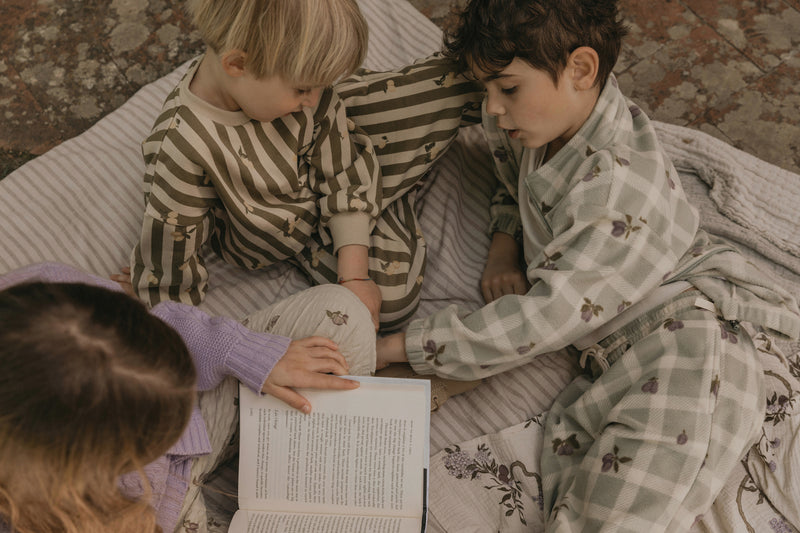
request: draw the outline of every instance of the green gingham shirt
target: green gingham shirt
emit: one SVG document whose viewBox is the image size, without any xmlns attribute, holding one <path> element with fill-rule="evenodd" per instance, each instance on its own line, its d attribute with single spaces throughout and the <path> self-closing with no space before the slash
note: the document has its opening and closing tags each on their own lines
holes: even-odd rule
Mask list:
<svg viewBox="0 0 800 533">
<path fill-rule="evenodd" d="M 213 107 L 190 92 L 188 86 L 199 64 L 197 60 L 167 99 L 149 137 L 142 143 L 146 169 L 144 180 L 145 207 L 141 237 L 131 256 L 132 282 L 137 295 L 151 305 L 164 300 L 175 300 L 197 305 L 207 290 L 208 274 L 200 251 L 207 242 L 225 261 L 249 269 L 257 269 L 294 257 L 306 246 L 315 231 L 336 248 L 349 244 L 370 245 L 369 235 L 380 208 L 379 168 L 371 141 L 346 118 L 344 105 L 331 87 L 322 92 L 319 105 L 266 123 L 249 119 L 242 111 L 229 112 Z"/>
<path fill-rule="evenodd" d="M 571 140 L 547 162 L 526 176 L 519 175 L 524 148 L 497 127 L 495 119 L 484 112 L 484 127 L 501 186 L 493 201 L 491 230 L 521 236 L 520 208 L 517 203 L 519 186 L 527 187 L 530 214 L 551 239 L 528 260 L 527 276 L 532 286 L 526 295 L 506 295 L 473 312 L 454 305 L 410 324 L 406 334 L 406 352 L 415 371 L 463 379 L 485 377 L 522 365 L 540 354 L 563 348 L 588 334 L 641 299 L 662 283 L 686 278 L 714 299 L 720 309 L 727 309 L 726 319 L 749 319 L 795 337 L 800 331 L 797 306 L 790 295 L 772 290 L 731 246 L 698 230 L 699 217 L 682 190 L 678 174 L 661 147 L 648 117 L 619 91 L 615 78 L 610 76 L 591 115 Z M 735 292 L 723 277 L 735 278 L 741 289 Z"/>
</svg>

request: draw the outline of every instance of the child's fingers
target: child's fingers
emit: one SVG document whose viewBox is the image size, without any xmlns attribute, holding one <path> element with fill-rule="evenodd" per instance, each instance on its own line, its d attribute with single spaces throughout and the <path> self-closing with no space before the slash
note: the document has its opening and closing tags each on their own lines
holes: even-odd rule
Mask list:
<svg viewBox="0 0 800 533">
<path fill-rule="evenodd" d="M 322 345 L 313 345 L 306 348 L 307 353 L 312 357 L 318 359 L 332 359 L 344 366 L 347 367 L 346 360 L 344 356 L 339 350 L 337 345 L 331 341 L 331 343 Z"/>
<path fill-rule="evenodd" d="M 351 390 L 359 387 L 361 385 L 356 381 L 350 380 L 324 374 L 310 373 L 297 386 L 318 389 L 345 390 Z M 266 383 L 262 391 L 279 399 L 288 405 L 307 414 L 311 412 L 311 404 L 306 398 L 291 388 L 283 386 L 279 386 L 268 383 Z"/>
<path fill-rule="evenodd" d="M 483 291 L 483 295 L 486 303 L 490 303 L 498 298 L 502 295 L 502 289 L 498 287 L 491 286 L 487 286 Z"/>
<path fill-rule="evenodd" d="M 289 368 L 308 370 L 316 372 L 333 372 L 340 375 L 348 373 L 349 369 L 346 359 L 333 342 L 321 337 L 316 337 L 320 342 L 316 342 L 314 338 L 292 341 L 285 355 L 277 364 L 275 368 Z"/>
<path fill-rule="evenodd" d="M 338 345 L 332 340 L 328 338 L 320 336 L 311 336 L 313 337 L 308 337 L 295 341 L 308 348 L 315 347 L 323 347 L 328 348 L 335 351 L 338 350 Z"/>
<path fill-rule="evenodd" d="M 526 295 L 529 289 L 525 279 L 519 281 L 514 283 L 513 288 L 513 293 L 519 295 Z"/>
<path fill-rule="evenodd" d="M 290 406 L 298 410 L 307 414 L 311 412 L 311 403 L 304 397 L 290 388 L 269 385 L 265 388 L 264 392 L 273 396 Z"/>
<path fill-rule="evenodd" d="M 482 294 L 486 303 L 490 303 L 503 295 L 503 290 L 502 281 L 498 278 L 484 280 L 481 284 L 481 288 Z"/>
<path fill-rule="evenodd" d="M 309 373 L 304 380 L 304 387 L 318 389 L 343 390 L 351 390 L 359 387 L 360 386 L 359 382 L 322 373 Z"/>
<path fill-rule="evenodd" d="M 136 297 L 133 288 L 132 284 L 128 275 L 120 274 L 116 274 L 109 276 L 109 279 L 116 282 L 123 290 L 127 294 L 132 297 Z"/>
<path fill-rule="evenodd" d="M 526 281 L 521 278 L 519 280 L 488 283 L 482 286 L 482 294 L 487 304 L 505 295 L 515 294 L 518 295 L 523 295 L 527 293 L 528 289 Z"/>
<path fill-rule="evenodd" d="M 488 286 L 482 286 L 481 288 L 481 292 L 485 302 L 487 304 L 492 302 L 494 298 L 493 298 L 491 290 Z"/>
<path fill-rule="evenodd" d="M 349 368 L 344 359 L 338 360 L 331 358 L 314 358 L 306 365 L 305 369 L 312 372 L 325 374 L 326 373 L 331 373 L 337 375 L 344 375 L 349 373 Z"/>
<path fill-rule="evenodd" d="M 322 361 L 325 360 L 330 360 L 334 361 L 346 369 L 347 369 L 348 365 L 343 354 L 337 350 L 324 347 L 314 347 L 307 350 L 308 355 L 315 359 Z"/>
</svg>

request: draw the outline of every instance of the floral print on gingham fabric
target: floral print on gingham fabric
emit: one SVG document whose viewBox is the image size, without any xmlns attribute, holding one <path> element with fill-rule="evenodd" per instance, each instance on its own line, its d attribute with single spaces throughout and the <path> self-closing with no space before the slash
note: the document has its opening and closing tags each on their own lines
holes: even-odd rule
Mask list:
<svg viewBox="0 0 800 533">
<path fill-rule="evenodd" d="M 532 287 L 526 295 L 502 297 L 476 310 L 455 304 L 410 324 L 406 331 L 406 352 L 415 371 L 469 380 L 486 377 L 520 366 L 539 355 L 561 349 L 599 327 L 639 301 L 660 284 L 688 279 L 721 309 L 738 315 L 724 317 L 767 325 L 787 335 L 800 335 L 800 314 L 793 296 L 779 287 L 764 287 L 762 274 L 728 243 L 699 229 L 699 216 L 685 195 L 675 169 L 660 146 L 658 136 L 645 113 L 632 114 L 631 103 L 615 87 L 612 77 L 600 96 L 592 114 L 577 134 L 554 156 L 528 175 L 520 175 L 523 147 L 497 126 L 497 120 L 485 113 L 483 124 L 501 192 L 493 205 L 491 230 L 515 234 L 521 225 L 521 208 L 517 203 L 521 187 L 527 189 L 526 215 L 553 235 L 538 252 L 530 251 L 526 273 Z M 433 360 L 425 350 L 429 341 L 447 348 Z M 536 346 L 522 356 L 516 349 L 531 343 Z M 734 332 L 724 340 L 734 343 Z"/>
<path fill-rule="evenodd" d="M 747 453 L 727 483 L 712 510 L 699 518 L 700 528 L 691 530 L 760 531 L 772 533 L 796 533 L 800 518 L 796 501 L 800 501 L 800 488 L 793 481 L 800 466 L 788 448 L 800 430 L 800 351 L 786 356 L 773 338 L 762 331 L 754 332 L 750 324 L 741 324 L 750 332 L 760 357 L 764 373 L 764 394 L 765 404 L 764 421 L 757 441 Z"/>
</svg>

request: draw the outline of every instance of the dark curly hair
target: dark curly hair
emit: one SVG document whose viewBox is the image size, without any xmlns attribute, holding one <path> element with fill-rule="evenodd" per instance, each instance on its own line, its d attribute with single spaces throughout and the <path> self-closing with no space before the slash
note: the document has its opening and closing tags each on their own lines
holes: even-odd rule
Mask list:
<svg viewBox="0 0 800 533">
<path fill-rule="evenodd" d="M 463 71 L 475 66 L 486 72 L 497 73 L 510 64 L 514 58 L 520 58 L 535 68 L 547 72 L 556 84 L 571 52 L 582 46 L 592 47 L 599 55 L 599 68 L 596 83 L 602 87 L 614 67 L 621 49 L 621 40 L 628 32 L 621 20 L 616 0 L 470 0 L 460 17 L 460 24 L 454 32 L 445 35 L 444 54 L 457 62 Z"/>
</svg>

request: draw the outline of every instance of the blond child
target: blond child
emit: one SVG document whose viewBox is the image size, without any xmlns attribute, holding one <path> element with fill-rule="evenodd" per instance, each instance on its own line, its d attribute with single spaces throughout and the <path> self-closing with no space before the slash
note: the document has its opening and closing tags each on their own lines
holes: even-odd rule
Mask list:
<svg viewBox="0 0 800 533">
<path fill-rule="evenodd" d="M 298 265 L 315 284 L 339 282 L 358 295 L 384 330 L 403 326 L 416 308 L 425 268 L 426 245 L 416 217 L 415 192 L 426 172 L 456 137 L 459 126 L 479 121 L 480 88 L 454 72 L 453 62 L 437 56 L 397 72 L 377 73 L 362 71 L 331 89 L 330 84 L 355 70 L 365 57 L 368 30 L 354 0 L 231 0 L 191 0 L 188 9 L 207 46 L 207 51 L 190 69 L 167 100 L 149 138 L 144 142 L 146 207 L 141 238 L 130 259 L 134 292 L 151 305 L 168 298 L 197 305 L 208 289 L 208 275 L 201 250 L 206 243 L 225 261 L 254 271 L 284 260 Z M 432 109 L 424 103 L 434 93 L 438 105 Z"/>
<path fill-rule="evenodd" d="M 206 243 L 227 262 L 251 269 L 261 269 L 282 260 L 296 264 L 317 284 L 340 282 L 358 296 L 385 330 L 401 327 L 416 309 L 425 269 L 426 245 L 417 220 L 414 195 L 426 173 L 456 137 L 459 127 L 480 122 L 481 88 L 457 73 L 453 61 L 436 55 L 393 73 L 360 70 L 331 89 L 329 84 L 352 71 L 364 60 L 368 30 L 354 0 L 267 0 L 191 0 L 188 8 L 208 48 L 204 56 L 194 64 L 168 99 L 150 137 L 144 142 L 146 207 L 141 238 L 132 256 L 131 269 L 136 294 L 151 304 L 168 298 L 198 304 L 207 290 L 208 276 L 200 249 Z"/>
<path fill-rule="evenodd" d="M 187 7 L 207 46 L 206 53 L 195 61 L 165 103 L 149 137 L 142 143 L 145 162 L 145 209 L 141 235 L 130 260 L 134 292 L 150 305 L 169 299 L 197 305 L 203 298 L 209 283 L 202 249 L 207 243 L 224 261 L 249 269 L 261 269 L 284 260 L 299 264 L 316 283 L 340 282 L 360 297 L 377 323 L 382 298 L 389 304 L 408 295 L 392 292 L 393 279 L 385 280 L 380 290 L 368 271 L 368 254 L 380 254 L 379 248 L 370 249 L 370 234 L 381 209 L 378 168 L 369 138 L 348 130 L 343 106 L 330 85 L 338 78 L 354 71 L 366 55 L 367 26 L 354 0 L 266 0 L 192 0 Z M 315 258 L 303 261 L 304 253 L 314 248 Z"/>
</svg>

